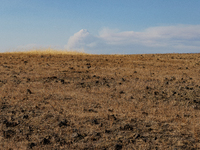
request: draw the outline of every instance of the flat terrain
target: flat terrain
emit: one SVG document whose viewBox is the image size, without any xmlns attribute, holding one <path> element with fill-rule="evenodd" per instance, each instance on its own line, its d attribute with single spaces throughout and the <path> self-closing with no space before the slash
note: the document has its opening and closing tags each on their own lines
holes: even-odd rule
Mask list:
<svg viewBox="0 0 200 150">
<path fill-rule="evenodd" d="M 200 54 L 162 54 L 128 55 L 114 55 L 56 54 L 8 53 L 6 54 L 0 53 L 0 148 L 5 150 L 42 149 L 46 150 L 75 149 L 90 150 L 94 149 L 111 150 L 129 149 L 142 150 L 148 150 L 152 149 L 157 150 L 170 149 L 174 150 L 185 149 L 191 150 L 200 149 Z"/>
</svg>

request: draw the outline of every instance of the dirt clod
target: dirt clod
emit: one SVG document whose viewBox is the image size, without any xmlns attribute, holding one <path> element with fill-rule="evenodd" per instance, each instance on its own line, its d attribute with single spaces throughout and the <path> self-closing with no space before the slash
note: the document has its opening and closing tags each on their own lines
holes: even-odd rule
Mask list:
<svg viewBox="0 0 200 150">
<path fill-rule="evenodd" d="M 3 136 L 6 138 L 11 138 L 12 137 L 17 133 L 13 130 L 6 130 L 8 131 L 3 131 Z"/>
</svg>

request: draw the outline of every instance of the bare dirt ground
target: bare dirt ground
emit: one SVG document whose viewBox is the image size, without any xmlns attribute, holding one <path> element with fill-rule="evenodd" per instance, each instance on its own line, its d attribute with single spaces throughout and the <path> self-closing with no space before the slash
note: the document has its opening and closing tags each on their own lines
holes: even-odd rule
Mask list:
<svg viewBox="0 0 200 150">
<path fill-rule="evenodd" d="M 6 54 L 0 53 L 0 149 L 4 150 L 27 149 L 51 149 L 55 150 L 74 149 L 90 150 L 94 149 L 111 150 L 129 149 L 142 150 L 148 150 L 152 149 L 156 150 L 171 149 L 175 150 L 184 149 L 193 150 L 200 148 L 200 54 L 163 54 L 129 55 L 79 55 L 67 54 L 63 55 L 59 54 L 24 54 L 14 53 Z"/>
</svg>

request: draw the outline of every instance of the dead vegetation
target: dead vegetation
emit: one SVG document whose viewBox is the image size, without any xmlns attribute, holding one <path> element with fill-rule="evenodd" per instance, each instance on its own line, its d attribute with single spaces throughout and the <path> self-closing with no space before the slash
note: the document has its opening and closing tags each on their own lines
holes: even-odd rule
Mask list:
<svg viewBox="0 0 200 150">
<path fill-rule="evenodd" d="M 84 50 L 80 51 L 77 51 L 73 50 L 75 51 L 60 50 L 49 48 L 40 48 L 42 49 L 36 48 L 37 49 L 28 50 L 30 51 L 24 50 L 17 51 L 17 50 L 13 52 L 7 52 L 3 54 L 19 54 L 17 55 L 23 54 L 21 55 L 25 54 L 32 55 L 38 54 L 36 55 L 67 55 L 65 54 L 70 55 L 68 54 L 75 55 L 83 55 L 87 53 L 84 53 Z M 89 55 L 88 53 L 87 55 Z"/>
<path fill-rule="evenodd" d="M 0 107 L 1 111 L 0 116 L 0 149 L 109 149 L 133 149 L 137 150 L 150 149 L 200 149 L 200 123 L 199 119 L 200 115 L 200 54 L 163 54 L 129 55 L 83 55 L 67 54 L 69 55 L 50 53 L 8 53 L 0 55 Z"/>
</svg>

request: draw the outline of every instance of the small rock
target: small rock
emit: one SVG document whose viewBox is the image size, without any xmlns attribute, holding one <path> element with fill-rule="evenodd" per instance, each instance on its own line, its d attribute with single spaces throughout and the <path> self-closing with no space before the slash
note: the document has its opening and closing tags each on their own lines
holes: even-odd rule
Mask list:
<svg viewBox="0 0 200 150">
<path fill-rule="evenodd" d="M 108 111 L 113 112 L 113 109 L 108 109 Z"/>
<path fill-rule="evenodd" d="M 96 136 L 100 136 L 101 138 L 101 133 L 97 132 L 99 133 L 96 133 Z"/>
<path fill-rule="evenodd" d="M 50 144 L 50 140 L 46 138 L 45 138 L 40 142 L 44 145 Z"/>
<path fill-rule="evenodd" d="M 147 116 L 148 114 L 149 113 L 143 112 L 142 113 L 142 114 Z"/>
<path fill-rule="evenodd" d="M 97 119 L 94 119 L 93 118 L 92 123 L 96 124 L 100 124 L 99 123 Z"/>
<path fill-rule="evenodd" d="M 75 140 L 80 140 L 84 138 L 86 136 L 88 136 L 83 134 L 83 135 L 77 133 L 73 133 L 71 136 L 71 137 L 77 139 Z"/>
<path fill-rule="evenodd" d="M 91 66 L 87 66 L 88 69 L 92 67 Z"/>
<path fill-rule="evenodd" d="M 59 127 L 65 126 L 69 126 L 68 121 L 67 120 L 63 120 L 65 121 L 61 121 L 59 124 Z"/>
<path fill-rule="evenodd" d="M 154 95 L 158 95 L 159 93 L 160 92 L 156 91 L 155 90 Z"/>
<path fill-rule="evenodd" d="M 120 94 L 124 94 L 125 92 L 124 91 L 120 91 Z"/>
<path fill-rule="evenodd" d="M 24 115 L 23 118 L 24 119 L 28 119 L 29 116 L 28 115 Z"/>
<path fill-rule="evenodd" d="M 106 133 L 111 133 L 111 131 L 106 129 L 105 132 Z"/>
<path fill-rule="evenodd" d="M 88 109 L 89 112 L 93 112 L 96 113 L 99 112 L 94 110 L 94 109 Z"/>
<path fill-rule="evenodd" d="M 47 78 L 53 79 L 57 79 L 57 76 L 51 76 L 53 77 L 49 77 Z"/>
<path fill-rule="evenodd" d="M 149 127 L 148 131 L 152 131 L 154 129 L 150 128 Z"/>
<path fill-rule="evenodd" d="M 122 80 L 124 83 L 126 81 L 123 77 Z"/>
<path fill-rule="evenodd" d="M 138 139 L 140 136 L 140 134 L 136 134 L 135 137 L 135 139 Z"/>
<path fill-rule="evenodd" d="M 35 145 L 36 147 L 36 144 L 34 143 L 30 143 L 29 146 L 31 150 Z"/>
<path fill-rule="evenodd" d="M 78 133 L 74 133 L 70 136 L 73 138 L 74 138 L 78 137 Z"/>
<path fill-rule="evenodd" d="M 173 94 L 174 95 L 177 93 L 174 91 Z"/>
<path fill-rule="evenodd" d="M 29 89 L 27 89 L 27 94 L 32 94 L 31 90 Z"/>
<path fill-rule="evenodd" d="M 115 146 L 115 150 L 121 150 L 122 149 L 122 145 L 120 144 L 116 144 Z"/>
<path fill-rule="evenodd" d="M 61 79 L 61 83 L 64 84 L 65 83 L 64 79 Z"/>
<path fill-rule="evenodd" d="M 117 118 L 113 115 L 108 115 L 108 120 L 117 120 Z"/>
<path fill-rule="evenodd" d="M 199 101 L 195 100 L 192 101 L 195 103 L 199 103 Z"/>
</svg>

